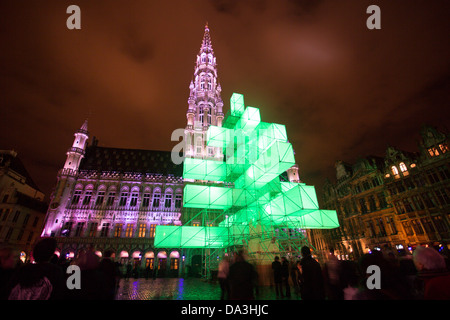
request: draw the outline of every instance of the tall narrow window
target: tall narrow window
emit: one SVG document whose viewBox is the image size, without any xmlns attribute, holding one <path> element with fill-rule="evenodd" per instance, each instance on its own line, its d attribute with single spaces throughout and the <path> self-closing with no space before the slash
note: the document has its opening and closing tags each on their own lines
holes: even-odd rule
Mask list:
<svg viewBox="0 0 450 320">
<path fill-rule="evenodd" d="M 114 232 L 114 237 L 118 238 L 122 236 L 122 232 L 123 224 L 121 223 L 119 223 L 115 225 Z"/>
<path fill-rule="evenodd" d="M 399 173 L 399 172 L 396 166 L 392 166 L 391 169 L 394 175 L 398 175 Z"/>
<path fill-rule="evenodd" d="M 365 214 L 366 212 L 367 214 L 367 209 L 365 200 L 362 198 L 360 199 L 359 199 L 361 211 L 361 213 Z"/>
<path fill-rule="evenodd" d="M 122 192 L 119 204 L 119 206 L 125 206 L 127 201 L 128 193 L 126 192 Z"/>
<path fill-rule="evenodd" d="M 100 237 L 106 237 L 108 236 L 109 226 L 111 224 L 107 223 L 103 223 L 101 231 Z"/>
<path fill-rule="evenodd" d="M 153 196 L 153 205 L 152 203 L 153 208 L 158 208 L 160 205 L 160 200 L 161 194 L 159 192 L 155 192 Z"/>
<path fill-rule="evenodd" d="M 30 214 L 27 214 L 24 219 L 23 223 L 23 227 L 27 227 L 26 226 L 28 223 L 30 216 Z"/>
<path fill-rule="evenodd" d="M 115 196 L 115 192 L 113 192 L 109 193 L 109 194 L 107 202 L 107 206 L 112 206 L 114 204 Z"/>
<path fill-rule="evenodd" d="M 140 225 L 139 223 L 138 237 L 143 238 L 141 237 L 145 237 L 146 229 L 146 224 L 142 223 Z"/>
<path fill-rule="evenodd" d="M 125 236 L 129 238 L 132 237 L 133 233 L 133 224 L 127 224 L 126 231 L 126 232 Z"/>
<path fill-rule="evenodd" d="M 20 214 L 20 211 L 16 211 L 14 216 L 13 217 L 12 222 L 15 222 L 13 223 L 17 222 L 18 218 Z"/>
<path fill-rule="evenodd" d="M 166 193 L 165 196 L 165 208 L 170 208 L 172 203 L 172 194 L 170 193 Z"/>
<path fill-rule="evenodd" d="M 92 223 L 91 223 L 89 231 L 89 237 L 95 237 L 96 235 L 98 225 L 99 224 L 94 222 Z"/>
<path fill-rule="evenodd" d="M 81 190 L 76 190 L 74 193 L 72 200 L 72 205 L 78 204 L 78 203 L 80 199 L 81 194 Z"/>
<path fill-rule="evenodd" d="M 133 207 L 137 205 L 138 194 L 137 193 L 133 193 L 131 198 L 130 205 L 131 206 Z"/>
<path fill-rule="evenodd" d="M 75 237 L 80 237 L 84 226 L 84 222 L 78 222 L 77 225 L 75 235 Z"/>
<path fill-rule="evenodd" d="M 149 235 L 150 238 L 154 238 L 155 236 L 155 230 L 156 226 L 155 224 L 151 224 L 150 226 Z"/>
<path fill-rule="evenodd" d="M 177 208 L 181 208 L 182 202 L 182 195 L 178 193 L 176 194 L 175 203 L 175 207 Z"/>
<path fill-rule="evenodd" d="M 407 171 L 407 167 L 406 167 L 405 163 L 401 162 L 399 165 L 401 171 L 403 172 Z"/>
<path fill-rule="evenodd" d="M 146 208 L 149 207 L 150 195 L 151 194 L 144 194 L 143 199 L 142 206 Z"/>
<path fill-rule="evenodd" d="M 99 191 L 98 194 L 96 201 L 96 205 L 99 206 L 103 204 L 105 193 L 104 191 Z"/>
</svg>

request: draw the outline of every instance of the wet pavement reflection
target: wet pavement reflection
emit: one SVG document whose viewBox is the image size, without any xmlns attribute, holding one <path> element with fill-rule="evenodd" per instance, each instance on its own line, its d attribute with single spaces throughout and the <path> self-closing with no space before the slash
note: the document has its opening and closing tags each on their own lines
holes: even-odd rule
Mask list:
<svg viewBox="0 0 450 320">
<path fill-rule="evenodd" d="M 117 300 L 220 300 L 220 287 L 218 282 L 212 282 L 197 278 L 191 278 L 187 279 L 179 278 L 164 278 L 150 279 L 140 278 L 138 279 L 131 278 L 127 279 L 121 279 L 116 297 Z M 258 300 L 278 300 L 275 293 L 275 289 L 267 286 L 258 287 L 258 291 L 254 297 Z M 295 294 L 290 298 L 283 298 L 286 300 L 294 300 L 299 299 Z"/>
</svg>

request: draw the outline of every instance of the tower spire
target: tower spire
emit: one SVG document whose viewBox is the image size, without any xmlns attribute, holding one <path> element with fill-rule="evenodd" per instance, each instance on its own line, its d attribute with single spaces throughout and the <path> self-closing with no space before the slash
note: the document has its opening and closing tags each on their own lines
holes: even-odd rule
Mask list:
<svg viewBox="0 0 450 320">
<path fill-rule="evenodd" d="M 206 22 L 202 41 L 199 53 L 198 53 L 194 70 L 193 80 L 189 86 L 190 92 L 188 100 L 189 107 L 187 113 L 186 142 L 186 156 L 192 157 L 213 158 L 221 158 L 221 151 L 217 148 L 207 147 L 205 143 L 206 139 L 206 132 L 211 124 L 212 125 L 221 127 L 224 116 L 223 111 L 223 102 L 221 98 L 221 88 L 218 81 L 218 76 L 216 58 L 212 46 L 209 24 Z"/>
<path fill-rule="evenodd" d="M 211 38 L 210 34 L 210 30 L 207 22 L 206 21 L 204 33 L 200 50 L 200 54 L 203 53 L 210 53 L 214 54 L 212 46 Z"/>
</svg>

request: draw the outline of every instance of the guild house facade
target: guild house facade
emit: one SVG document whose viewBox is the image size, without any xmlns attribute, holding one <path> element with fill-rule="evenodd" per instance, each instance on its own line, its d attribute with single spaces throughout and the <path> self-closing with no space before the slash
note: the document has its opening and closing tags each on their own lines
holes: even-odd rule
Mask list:
<svg viewBox="0 0 450 320">
<path fill-rule="evenodd" d="M 323 192 L 324 208 L 336 209 L 341 227 L 330 230 L 311 230 L 312 242 L 324 258 L 331 248 L 335 249 L 335 254 L 341 259 L 357 258 L 366 253 L 387 247 L 394 251 L 399 250 L 412 251 L 417 245 L 432 246 L 441 251 L 450 244 L 450 166 L 449 135 L 431 126 L 423 126 L 420 133 L 421 139 L 418 152 L 406 152 L 393 147 L 387 148 L 385 157 L 365 157 L 353 164 L 348 164 L 341 161 L 336 162 L 336 182 L 326 182 Z"/>
</svg>

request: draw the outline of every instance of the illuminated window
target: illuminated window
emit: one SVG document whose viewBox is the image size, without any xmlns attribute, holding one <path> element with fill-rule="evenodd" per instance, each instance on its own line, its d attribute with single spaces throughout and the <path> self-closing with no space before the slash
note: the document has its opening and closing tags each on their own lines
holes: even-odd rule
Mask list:
<svg viewBox="0 0 450 320">
<path fill-rule="evenodd" d="M 126 232 L 125 236 L 129 238 L 132 237 L 133 233 L 133 224 L 127 224 L 126 231 Z"/>
<path fill-rule="evenodd" d="M 435 156 L 439 156 L 439 151 L 435 148 L 434 147 L 429 149 L 428 150 L 428 151 L 431 157 Z"/>
<path fill-rule="evenodd" d="M 170 261 L 170 269 L 173 270 L 178 270 L 179 265 L 178 260 L 180 259 L 176 258 L 171 258 Z"/>
<path fill-rule="evenodd" d="M 89 231 L 89 237 L 93 237 L 95 236 L 97 231 L 98 223 L 91 223 Z"/>
<path fill-rule="evenodd" d="M 89 205 L 92 195 L 92 191 L 87 191 L 83 200 L 83 205 Z"/>
<path fill-rule="evenodd" d="M 107 223 L 103 223 L 101 231 L 100 237 L 106 237 L 108 236 L 109 226 L 111 224 Z"/>
<path fill-rule="evenodd" d="M 197 227 L 201 225 L 200 224 L 199 222 L 193 222 L 192 225 L 193 226 Z"/>
<path fill-rule="evenodd" d="M 439 147 L 442 152 L 443 153 L 447 153 L 445 152 L 449 151 L 449 148 L 447 144 L 440 144 Z"/>
<path fill-rule="evenodd" d="M 123 224 L 121 223 L 119 223 L 115 225 L 114 233 L 114 237 L 116 237 L 117 238 L 122 236 L 122 232 Z"/>
<path fill-rule="evenodd" d="M 150 226 L 149 235 L 150 238 L 154 238 L 155 236 L 155 230 L 156 226 L 155 224 L 151 224 Z"/>
<path fill-rule="evenodd" d="M 401 162 L 399 166 L 401 171 L 403 172 L 407 171 L 407 167 L 406 167 L 405 163 Z"/>
<path fill-rule="evenodd" d="M 392 166 L 391 169 L 394 175 L 398 175 L 399 174 L 398 170 L 396 166 Z"/>
<path fill-rule="evenodd" d="M 141 223 L 142 224 L 139 224 L 138 238 L 139 237 L 145 237 L 146 229 L 146 224 Z"/>
<path fill-rule="evenodd" d="M 177 195 L 176 193 L 175 203 L 175 207 L 177 208 L 181 208 L 182 202 L 182 195 L 178 193 Z"/>
</svg>

